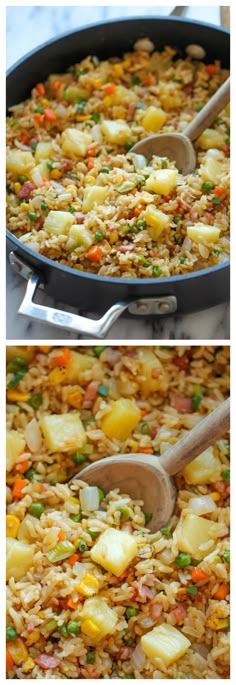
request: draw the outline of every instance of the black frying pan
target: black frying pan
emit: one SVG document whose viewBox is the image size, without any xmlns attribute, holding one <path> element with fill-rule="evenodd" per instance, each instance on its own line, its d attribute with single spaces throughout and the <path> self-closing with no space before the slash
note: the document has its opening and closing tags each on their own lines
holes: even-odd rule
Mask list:
<svg viewBox="0 0 236 685">
<path fill-rule="evenodd" d="M 128 279 L 104 277 L 74 270 L 59 264 L 34 252 L 20 242 L 14 235 L 7 231 L 7 246 L 10 251 L 10 261 L 14 269 L 28 280 L 27 292 L 19 311 L 34 318 L 90 336 L 103 337 L 116 319 L 125 311 L 130 316 L 152 316 L 191 312 L 216 305 L 228 299 L 230 286 L 229 262 L 186 275 L 167 278 L 151 279 Z M 7 76 L 7 108 L 27 98 L 36 82 L 45 80 L 50 73 L 63 71 L 89 54 L 93 54 L 101 58 L 119 55 L 131 49 L 138 38 L 148 36 L 154 43 L 156 49 L 161 49 L 167 44 L 177 48 L 179 54 L 184 56 L 184 48 L 191 43 L 200 44 L 206 51 L 206 61 L 210 63 L 216 59 L 220 59 L 224 67 L 229 67 L 230 53 L 230 38 L 228 30 L 199 22 L 176 18 L 152 17 L 113 21 L 83 28 L 73 33 L 68 33 L 57 39 L 49 42 L 26 56 L 10 69 Z M 33 296 L 38 286 L 45 288 L 46 292 L 59 300 L 86 312 L 95 311 L 103 316 L 96 322 L 91 319 L 33 304 Z"/>
</svg>

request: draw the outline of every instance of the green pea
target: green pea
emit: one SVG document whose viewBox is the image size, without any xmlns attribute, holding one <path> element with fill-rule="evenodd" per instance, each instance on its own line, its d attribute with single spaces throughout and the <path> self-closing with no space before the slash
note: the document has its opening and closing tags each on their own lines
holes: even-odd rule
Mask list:
<svg viewBox="0 0 236 685">
<path fill-rule="evenodd" d="M 64 637 L 68 637 L 68 632 L 66 624 L 64 624 L 58 628 L 58 632 Z"/>
<path fill-rule="evenodd" d="M 107 166 L 103 166 L 100 170 L 101 173 L 110 173 L 110 168 Z"/>
<path fill-rule="evenodd" d="M 178 215 L 174 216 L 173 220 L 175 224 L 177 224 L 182 220 L 182 216 Z"/>
<path fill-rule="evenodd" d="M 132 85 L 137 85 L 141 83 L 141 81 L 140 77 L 134 74 L 134 75 L 131 76 L 131 79 Z"/>
<path fill-rule="evenodd" d="M 162 269 L 160 267 L 156 266 L 154 266 L 153 269 L 153 275 L 158 276 L 160 276 L 162 273 Z"/>
<path fill-rule="evenodd" d="M 81 628 L 77 621 L 73 620 L 70 620 L 67 624 L 67 632 L 70 634 L 78 635 L 81 631 Z"/>
<path fill-rule="evenodd" d="M 32 516 L 36 518 L 40 518 L 43 513 L 45 510 L 45 509 L 44 505 L 39 502 L 33 502 L 30 506 L 28 511 Z"/>
<path fill-rule="evenodd" d="M 109 388 L 106 386 L 102 384 L 100 384 L 97 391 L 98 395 L 102 396 L 103 397 L 107 397 L 109 393 Z"/>
<path fill-rule="evenodd" d="M 137 103 L 136 105 L 136 109 L 139 110 L 143 109 L 144 107 L 143 103 L 139 102 L 141 103 Z"/>
<path fill-rule="evenodd" d="M 191 558 L 188 554 L 184 553 L 181 553 L 176 557 L 175 562 L 176 566 L 177 566 L 180 568 L 184 568 L 191 564 Z"/>
<path fill-rule="evenodd" d="M 230 564 L 230 550 L 225 550 L 223 554 L 223 558 L 226 563 Z"/>
<path fill-rule="evenodd" d="M 136 225 L 138 229 L 145 229 L 146 227 L 146 222 L 145 220 L 141 220 L 141 219 L 137 221 Z"/>
<path fill-rule="evenodd" d="M 20 175 L 18 178 L 18 180 L 22 185 L 27 181 L 27 177 L 23 175 Z"/>
<path fill-rule="evenodd" d="M 93 112 L 92 117 L 91 117 L 94 122 L 97 123 L 100 121 L 101 116 L 99 112 L 98 111 L 94 111 L 96 112 Z"/>
<path fill-rule="evenodd" d="M 205 191 L 209 191 L 213 189 L 214 189 L 214 184 L 210 181 L 205 181 L 202 185 L 202 190 Z"/>
<path fill-rule="evenodd" d="M 95 237 L 98 242 L 102 241 L 104 237 L 103 233 L 100 231 L 96 231 L 95 233 Z"/>
<path fill-rule="evenodd" d="M 41 209 L 42 211 L 46 211 L 48 208 L 47 204 L 44 202 L 42 202 L 41 205 Z"/>
<path fill-rule="evenodd" d="M 94 348 L 95 356 L 99 358 L 101 354 L 106 348 L 105 346 L 97 346 Z"/>
<path fill-rule="evenodd" d="M 44 107 L 40 106 L 38 107 L 34 110 L 34 111 L 38 113 L 43 114 L 44 112 Z"/>
<path fill-rule="evenodd" d="M 12 641 L 16 640 L 17 636 L 17 633 L 14 627 L 12 626 L 10 626 L 6 628 L 6 636 L 7 640 Z"/>
<path fill-rule="evenodd" d="M 26 478 L 30 481 L 34 481 L 34 476 L 37 475 L 38 475 L 38 473 L 35 469 L 31 467 L 32 468 L 28 468 L 24 473 L 25 478 Z"/>
<path fill-rule="evenodd" d="M 213 198 L 212 203 L 214 205 L 219 205 L 221 204 L 221 200 L 218 198 Z"/>
<path fill-rule="evenodd" d="M 82 515 L 81 517 L 81 512 L 80 512 L 76 514 L 70 514 L 70 519 L 75 522 L 77 522 L 81 521 Z"/>
<path fill-rule="evenodd" d="M 96 652 L 94 650 L 90 650 L 92 651 L 87 652 L 86 659 L 86 663 L 89 664 L 94 664 L 95 662 L 96 656 Z"/>
<path fill-rule="evenodd" d="M 223 471 L 222 475 L 225 482 L 230 482 L 230 469 L 227 469 Z"/>
<path fill-rule="evenodd" d="M 133 606 L 129 606 L 126 608 L 125 615 L 128 621 L 131 617 L 137 616 L 140 610 Z"/>
<path fill-rule="evenodd" d="M 198 594 L 198 590 L 197 586 L 193 585 L 194 586 L 189 586 L 186 588 L 188 593 L 189 594 L 196 595 Z"/>
<path fill-rule="evenodd" d="M 47 162 L 47 166 L 50 170 L 53 169 L 54 163 L 52 160 L 48 160 Z"/>
<path fill-rule="evenodd" d="M 164 527 L 160 529 L 161 534 L 167 539 L 170 539 L 171 537 L 171 533 L 168 527 Z"/>
<path fill-rule="evenodd" d="M 29 211 L 28 215 L 31 222 L 32 221 L 37 221 L 38 217 L 37 213 L 33 211 Z"/>
<path fill-rule="evenodd" d="M 80 465 L 86 462 L 86 456 L 83 454 L 77 452 L 72 455 L 72 460 L 76 465 Z"/>
<path fill-rule="evenodd" d="M 184 264 L 186 261 L 186 257 L 181 256 L 180 258 L 179 256 L 179 260 L 181 264 Z"/>
</svg>

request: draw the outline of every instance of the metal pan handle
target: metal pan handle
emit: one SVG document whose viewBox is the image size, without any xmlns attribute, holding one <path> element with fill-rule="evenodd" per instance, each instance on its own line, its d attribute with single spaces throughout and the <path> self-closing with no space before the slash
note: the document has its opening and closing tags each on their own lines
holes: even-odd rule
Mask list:
<svg viewBox="0 0 236 685">
<path fill-rule="evenodd" d="M 66 329 L 87 337 L 104 338 L 117 319 L 127 310 L 132 314 L 136 316 L 165 315 L 176 312 L 177 306 L 177 302 L 175 296 L 171 295 L 166 295 L 153 298 L 143 298 L 135 300 L 117 302 L 109 308 L 103 316 L 99 320 L 94 320 L 80 315 L 43 305 L 35 304 L 34 299 L 38 287 L 43 284 L 41 276 L 33 271 L 26 263 L 13 252 L 10 252 L 9 257 L 10 264 L 16 272 L 28 280 L 25 295 L 19 308 L 18 313 L 65 330 Z"/>
</svg>

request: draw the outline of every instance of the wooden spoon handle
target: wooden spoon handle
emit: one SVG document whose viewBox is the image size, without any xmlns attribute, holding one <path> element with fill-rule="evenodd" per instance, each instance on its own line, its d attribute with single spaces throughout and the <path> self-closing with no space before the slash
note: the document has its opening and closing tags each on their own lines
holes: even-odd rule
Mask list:
<svg viewBox="0 0 236 685">
<path fill-rule="evenodd" d="M 227 79 L 193 120 L 184 130 L 184 135 L 194 142 L 209 125 L 211 125 L 215 118 L 224 108 L 228 103 L 230 99 L 230 77 Z"/>
<path fill-rule="evenodd" d="M 221 6 L 220 9 L 220 14 L 221 26 L 226 28 L 229 29 L 230 29 L 230 7 L 228 6 Z"/>
<path fill-rule="evenodd" d="M 228 398 L 190 431 L 179 441 L 164 453 L 159 459 L 159 463 L 169 475 L 173 475 L 180 471 L 190 462 L 229 430 L 230 422 L 230 398 Z"/>
</svg>

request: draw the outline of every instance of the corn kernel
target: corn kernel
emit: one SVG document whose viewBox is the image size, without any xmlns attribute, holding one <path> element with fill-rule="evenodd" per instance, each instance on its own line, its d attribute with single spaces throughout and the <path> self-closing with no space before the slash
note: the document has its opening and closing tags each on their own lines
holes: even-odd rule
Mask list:
<svg viewBox="0 0 236 685">
<path fill-rule="evenodd" d="M 8 391 L 7 389 L 7 400 L 11 402 L 18 402 L 22 401 L 23 402 L 27 402 L 30 398 L 30 394 L 28 393 L 24 393 L 14 390 L 9 389 Z"/>
<path fill-rule="evenodd" d="M 100 89 L 102 84 L 102 83 L 101 79 L 96 79 L 92 81 L 92 84 L 95 89 Z"/>
<path fill-rule="evenodd" d="M 87 175 L 84 180 L 85 185 L 94 185 L 95 181 L 95 178 L 92 176 Z"/>
<path fill-rule="evenodd" d="M 52 385 L 57 385 L 57 384 L 62 382 L 66 378 L 67 372 L 66 368 L 55 368 L 51 370 L 48 376 L 49 383 Z"/>
<path fill-rule="evenodd" d="M 15 665 L 19 666 L 20 665 L 28 658 L 28 651 L 22 639 L 18 637 L 16 640 L 7 642 L 7 648 L 9 651 L 11 655 Z"/>
<path fill-rule="evenodd" d="M 90 115 L 77 115 L 76 120 L 80 122 L 81 121 L 85 121 L 90 119 Z"/>
<path fill-rule="evenodd" d="M 22 672 L 25 673 L 26 673 L 30 672 L 33 668 L 35 664 L 34 660 L 30 657 L 25 661 L 25 662 L 22 668 Z"/>
<path fill-rule="evenodd" d="M 37 628 L 35 628 L 27 637 L 27 645 L 30 646 L 35 643 L 40 639 L 40 630 Z"/>
<path fill-rule="evenodd" d="M 52 169 L 51 174 L 50 173 L 51 178 L 56 179 L 58 179 L 62 177 L 62 172 L 58 169 Z"/>
<path fill-rule="evenodd" d="M 73 407 L 78 409 L 81 407 L 82 401 L 82 395 L 80 391 L 78 390 L 73 390 L 68 394 L 67 399 L 68 403 Z"/>
<path fill-rule="evenodd" d="M 119 63 L 117 63 L 113 65 L 113 68 L 115 72 L 118 77 L 122 77 L 123 73 L 123 69 L 121 64 Z"/>
<path fill-rule="evenodd" d="M 69 497 L 69 501 L 70 501 L 74 503 L 79 504 L 80 502 L 80 500 L 78 498 L 71 496 Z"/>
<path fill-rule="evenodd" d="M 27 203 L 23 202 L 19 205 L 19 210 L 22 211 L 27 211 L 29 209 L 29 205 Z"/>
<path fill-rule="evenodd" d="M 123 61 L 122 64 L 123 68 L 126 69 L 130 67 L 130 63 L 131 64 L 129 59 L 127 59 Z"/>
<path fill-rule="evenodd" d="M 19 531 L 20 522 L 19 518 L 16 516 L 12 515 L 8 514 L 10 515 L 6 515 L 6 537 L 16 538 L 17 537 L 18 529 Z"/>
<path fill-rule="evenodd" d="M 89 597 L 97 593 L 99 589 L 99 582 L 97 578 L 92 574 L 87 573 L 84 577 L 81 578 L 80 583 L 76 586 L 76 590 L 81 594 L 87 597 Z"/>
<path fill-rule="evenodd" d="M 118 237 L 118 233 L 115 229 L 115 231 L 112 231 L 109 238 L 110 244 L 115 244 L 113 243 L 117 242 L 119 235 Z"/>
<path fill-rule="evenodd" d="M 215 631 L 220 630 L 221 630 L 228 627 L 228 622 L 227 618 L 211 618 L 206 621 L 206 626 L 210 628 Z"/>
<path fill-rule="evenodd" d="M 16 194 L 20 191 L 21 187 L 21 184 L 18 182 L 17 181 L 14 185 L 14 190 Z"/>
<path fill-rule="evenodd" d="M 112 96 L 108 95 L 109 96 L 105 96 L 103 102 L 105 107 L 108 107 L 112 105 L 113 104 L 113 100 Z"/>
<path fill-rule="evenodd" d="M 98 638 L 100 634 L 100 630 L 96 623 L 94 622 L 90 619 L 87 619 L 82 622 L 81 629 L 87 636 L 93 639 L 94 639 Z"/>
<path fill-rule="evenodd" d="M 49 100 L 46 98 L 42 98 L 41 101 L 42 106 L 47 107 L 49 104 Z"/>
<path fill-rule="evenodd" d="M 212 500 L 216 502 L 217 501 L 220 499 L 220 494 L 217 492 L 215 491 L 210 493 L 210 498 L 211 496 Z"/>
</svg>

